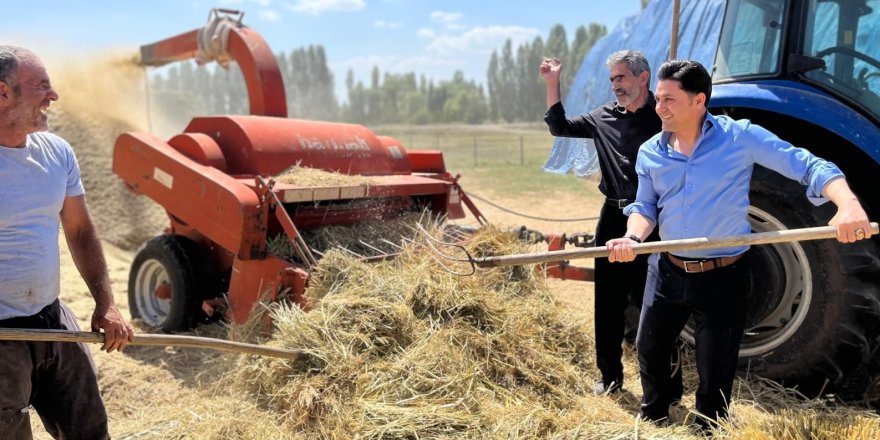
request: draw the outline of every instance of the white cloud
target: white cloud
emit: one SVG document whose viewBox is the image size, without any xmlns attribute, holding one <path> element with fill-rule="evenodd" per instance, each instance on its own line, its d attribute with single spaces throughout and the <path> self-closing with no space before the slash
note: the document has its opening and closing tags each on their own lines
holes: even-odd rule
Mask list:
<svg viewBox="0 0 880 440">
<path fill-rule="evenodd" d="M 281 21 L 281 15 L 277 11 L 269 9 L 262 9 L 257 12 L 258 17 L 266 21 L 271 22 L 277 22 Z"/>
<path fill-rule="evenodd" d="M 417 32 L 417 36 L 421 38 L 425 38 L 432 39 L 436 37 L 436 34 L 432 29 L 428 28 L 420 28 Z"/>
<path fill-rule="evenodd" d="M 488 53 L 495 49 L 499 49 L 507 39 L 511 39 L 514 47 L 539 35 L 538 29 L 515 26 L 490 26 L 488 27 L 475 27 L 463 33 L 455 35 L 449 34 L 436 35 L 427 47 L 429 51 L 438 54 L 451 54 L 474 51 L 472 52 Z"/>
<path fill-rule="evenodd" d="M 448 26 L 455 24 L 462 16 L 462 13 L 458 12 L 433 11 L 430 15 L 431 20 L 442 24 Z"/>
<path fill-rule="evenodd" d="M 402 22 L 394 21 L 390 22 L 382 20 L 378 20 L 373 22 L 373 28 L 386 29 L 394 29 L 398 28 L 402 26 Z"/>
<path fill-rule="evenodd" d="M 366 5 L 364 0 L 299 0 L 294 4 L 285 4 L 285 7 L 293 11 L 317 16 L 324 12 L 351 12 L 363 9 Z"/>
</svg>

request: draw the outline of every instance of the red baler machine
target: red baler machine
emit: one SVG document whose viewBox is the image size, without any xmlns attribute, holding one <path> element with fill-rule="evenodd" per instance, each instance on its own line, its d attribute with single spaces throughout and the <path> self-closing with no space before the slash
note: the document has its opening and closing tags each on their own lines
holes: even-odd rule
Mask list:
<svg viewBox="0 0 880 440">
<path fill-rule="evenodd" d="M 405 212 L 427 210 L 454 220 L 465 217 L 464 204 L 481 224 L 485 220 L 446 168 L 441 151 L 407 151 L 396 139 L 376 135 L 360 125 L 288 119 L 283 79 L 271 49 L 257 33 L 241 24 L 241 12 L 225 10 L 213 10 L 208 26 L 142 47 L 142 64 L 154 66 L 195 58 L 201 62 L 235 60 L 242 71 L 249 95 L 251 115 L 195 117 L 181 133 L 166 141 L 148 133 L 125 133 L 115 143 L 113 170 L 134 193 L 147 195 L 165 209 L 171 222 L 165 234 L 145 243 L 134 258 L 129 279 L 129 304 L 133 316 L 166 331 L 182 330 L 194 325 L 198 317 L 228 308 L 227 314 L 234 322 L 245 322 L 257 300 L 268 291 L 273 295 L 285 290 L 299 303 L 315 259 L 301 232 L 330 225 L 354 225 L 365 221 L 395 218 Z M 271 181 L 270 177 L 294 165 L 365 177 L 371 181 L 370 185 L 313 188 Z M 292 261 L 267 253 L 267 239 L 281 234 L 288 240 L 298 256 Z"/>
</svg>

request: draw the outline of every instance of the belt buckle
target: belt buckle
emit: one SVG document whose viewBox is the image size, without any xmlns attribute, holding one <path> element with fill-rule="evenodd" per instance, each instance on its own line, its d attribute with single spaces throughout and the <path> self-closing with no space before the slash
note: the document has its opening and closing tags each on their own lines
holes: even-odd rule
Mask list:
<svg viewBox="0 0 880 440">
<path fill-rule="evenodd" d="M 617 202 L 618 208 L 622 210 L 623 209 L 627 206 L 629 205 L 628 200 L 624 199 L 618 199 Z"/>
<path fill-rule="evenodd" d="M 684 265 L 684 269 L 686 273 L 699 273 L 704 272 L 704 260 L 700 260 L 696 261 L 683 261 Z M 699 270 L 693 269 L 695 270 L 691 270 L 689 265 L 697 265 L 699 266 Z"/>
</svg>

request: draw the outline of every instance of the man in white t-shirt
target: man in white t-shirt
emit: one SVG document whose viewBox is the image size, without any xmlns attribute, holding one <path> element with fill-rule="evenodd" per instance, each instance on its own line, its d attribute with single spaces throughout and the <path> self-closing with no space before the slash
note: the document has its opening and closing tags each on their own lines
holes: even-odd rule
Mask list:
<svg viewBox="0 0 880 440">
<path fill-rule="evenodd" d="M 60 302 L 60 270 L 58 231 L 61 225 L 74 262 L 95 300 L 96 307 L 91 320 L 91 330 L 105 332 L 104 350 L 110 352 L 121 349 L 132 340 L 133 332 L 115 305 L 101 245 L 87 209 L 77 160 L 69 144 L 61 138 L 48 132 L 46 110 L 58 97 L 39 58 L 26 48 L 0 45 L 0 327 L 55 329 L 71 329 L 63 322 Z M 70 439 L 109 439 L 106 412 L 98 388 L 96 376 L 87 353 L 81 344 L 0 340 L 0 438 L 31 439 L 29 408 L 34 407 L 52 437 Z"/>
</svg>

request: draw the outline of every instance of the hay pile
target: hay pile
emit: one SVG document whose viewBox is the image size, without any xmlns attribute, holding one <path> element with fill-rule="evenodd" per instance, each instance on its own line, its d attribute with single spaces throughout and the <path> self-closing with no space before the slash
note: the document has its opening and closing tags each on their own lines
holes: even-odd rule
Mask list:
<svg viewBox="0 0 880 440">
<path fill-rule="evenodd" d="M 637 377 L 627 376 L 630 392 L 614 397 L 592 395 L 592 385 L 597 378 L 590 322 L 553 300 L 543 279 L 528 267 L 509 267 L 482 271 L 473 277 L 458 277 L 441 270 L 422 243 L 414 242 L 396 260 L 367 265 L 333 250 L 322 260 L 306 293 L 312 311 L 276 304 L 270 307 L 276 328 L 270 343 L 304 352 L 296 362 L 264 358 L 241 358 L 230 380 L 258 407 L 275 416 L 274 428 L 286 433 L 282 438 L 404 438 L 528 439 L 693 438 L 685 424 L 695 416 L 688 413 L 697 379 L 693 364 L 685 364 L 686 406 L 673 407 L 671 426 L 663 428 L 636 420 L 640 393 Z M 769 381 L 737 379 L 730 419 L 713 434 L 719 438 L 754 439 L 847 439 L 880 438 L 880 419 L 873 413 L 820 400 L 808 400 Z M 478 233 L 467 247 L 474 256 L 525 252 L 524 244 L 491 226 Z M 633 372 L 634 356 L 629 348 L 626 352 L 627 371 Z"/>
<path fill-rule="evenodd" d="M 585 321 L 554 302 L 544 282 L 530 267 L 502 267 L 463 278 L 442 271 L 420 243 L 413 243 L 397 259 L 368 265 L 331 250 L 322 260 L 305 295 L 313 308 L 307 313 L 294 306 L 274 305 L 271 312 L 276 326 L 273 343 L 305 352 L 297 362 L 268 359 L 247 358 L 238 367 L 235 381 L 265 408 L 276 414 L 292 438 L 374 438 L 566 438 L 617 435 L 633 431 L 633 416 L 607 399 L 590 395 L 596 376 L 590 330 Z M 519 240 L 494 228 L 485 228 L 467 246 L 474 256 L 527 251 Z M 661 429 L 649 426 L 642 429 L 660 436 Z M 670 429 L 671 434 L 682 434 L 682 430 Z"/>
</svg>

